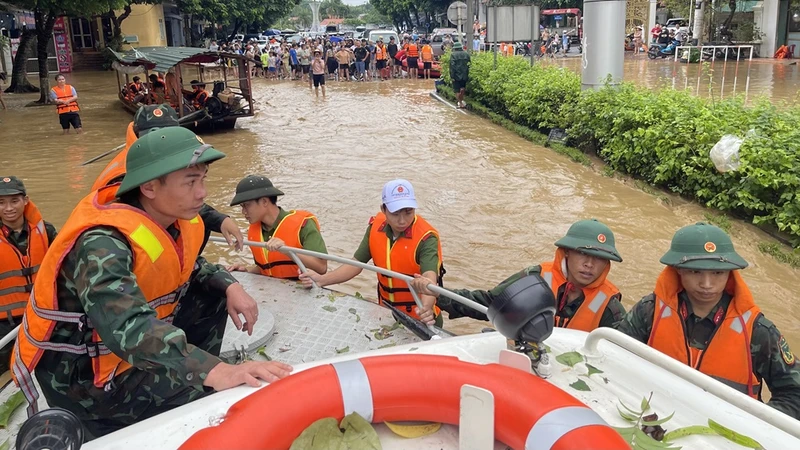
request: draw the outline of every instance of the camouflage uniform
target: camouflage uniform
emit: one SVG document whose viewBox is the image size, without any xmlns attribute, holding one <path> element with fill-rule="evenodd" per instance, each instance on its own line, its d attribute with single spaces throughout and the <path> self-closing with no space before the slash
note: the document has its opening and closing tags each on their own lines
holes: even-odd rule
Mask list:
<svg viewBox="0 0 800 450">
<path fill-rule="evenodd" d="M 760 381 L 765 380 L 772 395 L 769 405 L 796 419 L 800 419 L 800 372 L 794 362 L 794 358 L 784 337 L 773 323 L 761 315 L 755 322 L 750 342 L 753 372 Z M 729 294 L 724 294 L 718 305 L 713 308 L 706 317 L 699 317 L 694 314 L 684 291 L 679 296 L 679 301 L 687 307 L 689 313 L 684 323 L 690 347 L 705 350 L 715 328 L 714 317 L 719 309 L 727 310 L 731 298 Z M 642 342 L 647 344 L 653 326 L 655 303 L 655 294 L 650 294 L 637 303 L 618 325 L 618 330 Z"/>
<path fill-rule="evenodd" d="M 7 232 L 7 240 L 18 249 L 22 255 L 27 254 L 28 240 L 27 224 L 18 232 L 5 228 L 4 232 Z M 0 337 L 5 336 L 20 324 L 22 317 L 12 317 L 8 314 L 6 318 L 0 318 Z M 11 343 L 0 349 L 0 374 L 4 373 L 9 370 L 9 363 L 11 352 L 14 349 Z M 57 234 L 56 228 L 50 223 L 45 221 L 44 223 L 47 236 L 49 242 L 53 242 Z"/>
<path fill-rule="evenodd" d="M 795 359 L 784 337 L 773 323 L 760 314 L 754 321 L 750 344 L 752 371 L 760 384 L 765 381 L 772 395 L 768 405 L 796 419 L 800 419 L 800 371 L 795 365 Z M 732 271 L 744 269 L 748 264 L 735 250 L 731 239 L 724 231 L 712 225 L 700 223 L 680 228 L 673 238 L 670 249 L 661 259 L 661 263 L 674 268 L 695 271 Z M 677 295 L 678 309 L 686 312 L 682 321 L 683 336 L 675 336 L 675 339 L 684 339 L 692 349 L 706 350 L 714 337 L 720 322 L 714 320 L 728 312 L 732 298 L 731 294 L 723 291 L 720 300 L 704 318 L 694 314 L 692 304 L 682 284 Z M 629 311 L 618 325 L 618 330 L 644 343 L 650 342 L 655 317 L 656 297 L 655 293 L 644 297 Z"/>
<path fill-rule="evenodd" d="M 494 288 L 488 291 L 459 289 L 451 291 L 483 305 L 488 306 L 509 286 L 521 278 L 533 274 L 540 274 L 541 267 L 537 265 L 522 270 L 509 277 Z M 488 320 L 487 316 L 448 298 L 441 295 L 436 303 L 440 308 L 448 312 L 450 320 L 461 317 L 469 317 L 481 320 Z M 621 303 L 621 294 L 617 294 L 610 299 L 601 318 L 600 327 L 613 327 L 620 322 L 625 314 L 625 310 Z M 564 308 L 557 312 L 556 316 L 565 319 L 571 319 L 576 313 L 585 299 L 582 290 L 578 298 L 564 306 Z M 559 287 L 557 298 L 561 298 L 564 294 L 565 284 Z"/>
<path fill-rule="evenodd" d="M 57 322 L 49 342 L 82 345 L 90 341 L 95 330 L 109 350 L 133 366 L 115 377 L 101 389 L 94 386 L 93 361 L 85 354 L 45 351 L 34 372 L 49 405 L 69 410 L 81 420 L 90 439 L 104 435 L 209 394 L 212 389 L 202 386 L 208 374 L 221 361 L 218 357 L 227 320 L 226 289 L 237 281 L 220 266 L 210 264 L 198 255 L 186 294 L 178 302 L 173 322 L 161 321 L 140 288 L 134 272 L 134 252 L 126 237 L 114 227 L 100 226 L 83 232 L 65 256 L 55 281 L 58 311 L 85 313 L 94 330 L 68 322 Z M 224 156 L 190 132 L 179 127 L 168 127 L 159 132 L 160 138 L 147 136 L 139 139 L 127 156 L 127 172 L 118 192 L 121 202 L 140 209 L 138 186 L 148 181 L 198 163 L 208 163 Z M 173 224 L 166 228 L 174 240 L 178 241 L 179 231 Z"/>
</svg>

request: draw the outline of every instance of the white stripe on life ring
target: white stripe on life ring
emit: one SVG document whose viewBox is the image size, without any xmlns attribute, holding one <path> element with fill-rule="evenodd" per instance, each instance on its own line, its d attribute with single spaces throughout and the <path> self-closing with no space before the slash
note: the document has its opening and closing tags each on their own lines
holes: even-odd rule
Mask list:
<svg viewBox="0 0 800 450">
<path fill-rule="evenodd" d="M 606 422 L 596 413 L 587 407 L 581 406 L 567 406 L 550 411 L 539 419 L 533 426 L 529 432 L 526 441 L 525 450 L 544 449 L 551 449 L 556 442 L 568 433 L 574 430 L 585 426 L 594 425 L 602 425 L 607 426 Z"/>
<path fill-rule="evenodd" d="M 364 367 L 358 359 L 331 364 L 336 372 L 340 385 L 345 415 L 356 412 L 369 422 L 372 422 L 374 411 L 372 392 L 368 377 Z"/>
</svg>

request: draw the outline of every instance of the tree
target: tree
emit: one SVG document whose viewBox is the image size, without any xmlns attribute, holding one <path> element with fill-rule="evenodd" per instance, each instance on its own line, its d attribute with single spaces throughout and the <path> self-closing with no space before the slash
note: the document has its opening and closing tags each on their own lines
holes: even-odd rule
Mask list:
<svg viewBox="0 0 800 450">
<path fill-rule="evenodd" d="M 39 76 L 39 84 L 40 98 L 36 103 L 45 104 L 50 103 L 49 96 L 50 89 L 47 64 L 48 58 L 47 48 L 49 43 L 53 38 L 53 27 L 58 16 L 87 16 L 104 13 L 111 9 L 124 7 L 124 0 L 10 0 L 10 4 L 24 10 L 33 11 L 35 20 L 35 34 Z M 26 80 L 15 79 L 14 75 L 25 77 L 27 75 L 23 65 L 30 55 L 30 48 L 23 48 L 21 37 L 20 48 L 15 59 L 15 67 L 12 76 L 12 84 L 7 91 L 12 92 L 31 92 L 29 84 Z M 20 62 L 23 66 L 20 73 L 18 69 Z M 25 45 L 33 45 L 27 41 Z M 26 37 L 24 31 L 22 37 Z M 29 40 L 33 36 L 28 36 Z"/>
<path fill-rule="evenodd" d="M 206 0 L 184 0 L 179 4 L 183 12 L 220 24 L 232 26 L 228 39 L 231 40 L 242 28 L 246 30 L 250 27 L 261 29 L 270 26 L 288 14 L 297 4 L 300 0 L 238 0 L 234 1 Z"/>
<path fill-rule="evenodd" d="M 342 0 L 323 0 L 320 5 L 320 15 L 324 17 L 336 17 L 345 18 L 349 17 L 350 11 L 350 7 L 342 2 Z"/>
<path fill-rule="evenodd" d="M 39 89 L 28 81 L 27 76 L 27 61 L 33 51 L 36 37 L 35 31 L 25 28 L 22 31 L 17 52 L 14 58 L 10 84 L 5 92 L 12 93 L 26 93 L 39 91 Z"/>
</svg>

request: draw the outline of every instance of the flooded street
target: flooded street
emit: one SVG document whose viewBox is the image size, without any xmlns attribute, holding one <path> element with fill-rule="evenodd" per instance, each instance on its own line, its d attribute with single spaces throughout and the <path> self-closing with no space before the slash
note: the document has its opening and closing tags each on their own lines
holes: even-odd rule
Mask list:
<svg viewBox="0 0 800 450">
<path fill-rule="evenodd" d="M 414 183 L 422 215 L 440 230 L 443 240 L 447 287 L 490 288 L 520 269 L 554 257 L 554 243 L 575 220 L 594 217 L 608 224 L 615 232 L 624 263 L 614 265 L 610 277 L 622 291 L 626 309 L 652 290 L 662 266 L 658 261 L 677 228 L 702 220 L 707 210 L 674 197 L 670 205 L 622 181 L 609 178 L 475 116 L 462 114 L 429 98 L 434 82 L 330 83 L 327 99 L 316 99 L 305 84 L 255 81 L 257 115 L 237 123 L 237 130 L 203 137 L 229 156 L 211 166 L 208 203 L 235 218 L 244 230 L 247 225 L 239 210 L 228 206 L 238 181 L 247 174 L 266 174 L 286 195 L 278 201 L 282 207 L 308 209 L 317 215 L 330 253 L 350 257 L 364 234 L 369 217 L 379 210 L 381 187 L 390 179 L 404 177 Z M 11 110 L 0 112 L 0 174 L 21 176 L 46 219 L 60 227 L 109 159 L 80 168 L 79 163 L 123 143 L 125 128 L 132 116 L 117 103 L 113 73 L 74 74 L 67 79 L 79 92 L 85 135 L 61 137 L 54 108 L 21 108 L 37 96 L 4 96 Z M 757 243 L 772 239 L 755 228 L 736 222 L 731 229 L 738 250 L 751 264 L 744 276 L 766 316 L 775 322 L 795 348 L 800 348 L 800 306 L 793 300 L 800 297 L 800 286 L 792 285 L 799 273 L 759 252 Z M 205 255 L 213 262 L 252 261 L 248 250 L 238 254 L 218 245 L 209 245 Z M 365 273 L 339 289 L 374 297 L 375 276 Z M 444 327 L 460 332 L 478 331 L 487 324 L 461 319 Z"/>
</svg>

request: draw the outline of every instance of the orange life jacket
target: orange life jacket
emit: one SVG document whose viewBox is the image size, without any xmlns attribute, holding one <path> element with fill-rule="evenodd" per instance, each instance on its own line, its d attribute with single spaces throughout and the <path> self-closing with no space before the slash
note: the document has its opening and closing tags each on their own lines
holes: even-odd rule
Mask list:
<svg viewBox="0 0 800 450">
<path fill-rule="evenodd" d="M 386 60 L 387 58 L 387 54 L 385 50 L 385 49 L 380 46 L 376 46 L 376 51 L 375 49 L 376 56 L 376 60 Z"/>
<path fill-rule="evenodd" d="M 290 279 L 297 279 L 299 269 L 289 256 L 279 252 L 271 252 L 263 247 L 250 246 L 251 251 L 254 257 L 256 264 L 261 270 L 261 274 L 277 278 Z M 282 239 L 287 246 L 298 248 L 303 248 L 300 239 L 300 232 L 306 221 L 313 220 L 319 229 L 319 223 L 317 218 L 309 212 L 301 210 L 293 210 L 288 213 L 277 226 L 272 236 Z M 265 242 L 260 222 L 250 225 L 248 232 L 248 240 L 255 242 Z"/>
<path fill-rule="evenodd" d="M 417 45 L 413 43 L 412 43 L 408 45 L 407 50 L 407 56 L 415 58 L 419 56 L 419 49 Z"/>
<path fill-rule="evenodd" d="M 55 93 L 58 100 L 62 100 L 73 97 L 72 93 L 72 89 L 71 85 L 65 84 L 63 89 L 56 86 L 51 89 Z M 72 101 L 67 104 L 57 104 L 57 110 L 58 114 L 62 114 L 79 111 L 77 101 Z"/>
<path fill-rule="evenodd" d="M 421 243 L 431 234 L 438 239 L 438 247 L 439 267 L 437 271 L 440 286 L 443 273 L 441 241 L 438 231 L 420 216 L 416 216 L 414 221 L 404 235 L 396 239 L 393 246 L 384 229 L 389 226 L 382 212 L 370 219 L 371 229 L 369 237 L 369 248 L 373 261 L 376 266 L 404 274 L 412 277 L 421 270 L 416 258 L 417 251 Z M 377 288 L 379 303 L 390 301 L 392 305 L 401 309 L 405 308 L 406 313 L 413 317 L 419 318 L 413 308 L 416 304 L 406 283 L 377 273 L 378 284 Z M 434 311 L 437 316 L 441 313 L 439 307 L 434 307 Z"/>
<path fill-rule="evenodd" d="M 130 82 L 127 87 L 126 98 L 132 102 L 138 93 L 139 94 L 143 89 L 142 82 Z"/>
<path fill-rule="evenodd" d="M 196 110 L 204 107 L 207 100 L 209 96 L 209 94 L 206 90 L 202 89 L 197 91 L 193 97 L 193 104 Z"/>
<path fill-rule="evenodd" d="M 130 122 L 127 129 L 126 136 L 126 141 L 124 149 L 113 158 L 100 174 L 92 186 L 91 190 L 94 191 L 118 181 L 126 174 L 126 160 L 129 149 L 138 138 L 133 129 L 133 122 Z"/>
<path fill-rule="evenodd" d="M 789 49 L 786 45 L 782 45 L 776 52 L 774 55 L 774 58 L 779 59 L 786 59 L 790 57 L 790 53 Z"/>
<path fill-rule="evenodd" d="M 556 315 L 556 326 L 561 327 L 580 330 L 589 332 L 598 328 L 604 312 L 611 298 L 619 293 L 619 289 L 607 279 L 612 264 L 608 264 L 604 272 L 591 284 L 583 288 L 584 300 L 572 318 L 563 320 Z M 566 254 L 563 249 L 557 248 L 554 261 L 541 263 L 541 275 L 551 288 L 558 303 L 558 289 L 568 281 L 564 273 L 566 269 Z"/>
<path fill-rule="evenodd" d="M 64 259 L 73 248 L 81 235 L 90 228 L 105 226 L 116 228 L 129 241 L 133 255 L 133 273 L 149 306 L 154 309 L 158 320 L 170 322 L 178 302 L 187 289 L 204 237 L 204 225 L 199 216 L 189 220 L 178 220 L 175 225 L 181 231 L 177 243 L 167 231 L 142 210 L 114 201 L 117 186 L 108 186 L 87 196 L 76 207 L 43 260 L 17 338 L 11 361 L 12 375 L 30 403 L 29 412 L 34 412 L 38 393 L 33 385 L 31 375 L 45 351 L 57 351 L 89 356 L 92 361 L 95 387 L 112 389 L 114 377 L 130 369 L 131 365 L 114 354 L 104 345 L 96 330 L 92 332 L 91 342 L 80 344 L 54 343 L 50 341 L 54 329 L 58 323 L 74 323 L 80 331 L 92 330 L 92 325 L 84 312 L 70 312 L 58 310 L 56 283 Z"/>
<path fill-rule="evenodd" d="M 49 241 L 41 213 L 32 201 L 28 201 L 23 213 L 28 235 L 27 251 L 24 255 L 5 237 L 5 233 L 0 233 L 0 313 L 4 313 L 9 317 L 18 317 L 22 316 L 39 269 L 49 246 Z"/>
<path fill-rule="evenodd" d="M 433 50 L 431 46 L 426 44 L 421 49 L 421 54 L 423 62 L 429 62 L 433 61 Z"/>
<path fill-rule="evenodd" d="M 719 318 L 720 322 L 706 349 L 702 350 L 690 347 L 684 328 L 684 317 L 687 311 L 679 306 L 678 295 L 682 288 L 679 275 L 673 267 L 667 267 L 661 273 L 657 281 L 655 290 L 656 302 L 652 329 L 648 341 L 648 345 L 675 359 L 688 365 L 756 399 L 760 398 L 761 385 L 753 372 L 750 342 L 754 325 L 761 312 L 756 305 L 748 288 L 738 271 L 732 271 L 725 290 L 733 297 L 724 316 Z"/>
</svg>

